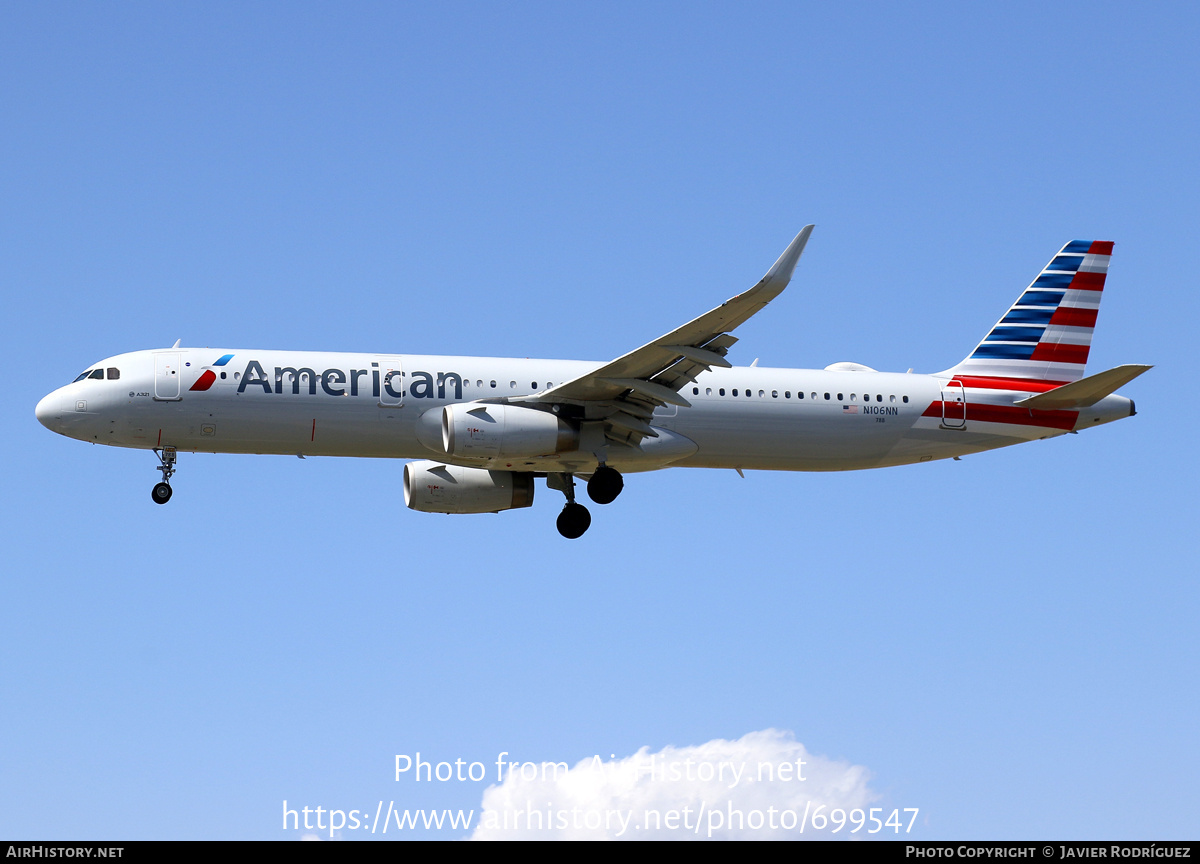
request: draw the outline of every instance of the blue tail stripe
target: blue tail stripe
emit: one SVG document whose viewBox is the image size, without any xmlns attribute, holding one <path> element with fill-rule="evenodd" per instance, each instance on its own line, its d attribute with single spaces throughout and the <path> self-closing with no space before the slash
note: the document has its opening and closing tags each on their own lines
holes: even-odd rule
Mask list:
<svg viewBox="0 0 1200 864">
<path fill-rule="evenodd" d="M 1039 306 L 1056 308 L 1061 302 L 1064 296 L 1062 292 L 1034 291 L 1030 290 L 1025 292 L 1020 298 L 1015 305 L 1020 306 Z"/>
<path fill-rule="evenodd" d="M 977 358 L 990 358 L 1027 360 L 1031 357 L 1036 347 L 1036 343 L 1032 343 L 1020 345 L 990 344 L 985 344 L 980 345 L 970 357 Z"/>
<path fill-rule="evenodd" d="M 1026 323 L 1047 324 L 1056 311 L 1056 306 L 1031 309 L 1011 309 L 999 324 L 1021 324 Z"/>
<path fill-rule="evenodd" d="M 1048 270 L 1077 271 L 1083 260 L 1081 257 L 1073 255 L 1059 255 L 1044 269 Z"/>
<path fill-rule="evenodd" d="M 1044 334 L 1045 329 L 1040 327 L 1008 327 L 998 326 L 983 340 L 987 342 L 996 342 L 1000 341 L 1011 342 L 1027 342 L 1038 343 Z"/>
<path fill-rule="evenodd" d="M 1031 288 L 1058 288 L 1065 289 L 1069 287 L 1074 277 L 1073 274 L 1066 273 L 1060 274 L 1043 272 L 1034 282 Z"/>
</svg>

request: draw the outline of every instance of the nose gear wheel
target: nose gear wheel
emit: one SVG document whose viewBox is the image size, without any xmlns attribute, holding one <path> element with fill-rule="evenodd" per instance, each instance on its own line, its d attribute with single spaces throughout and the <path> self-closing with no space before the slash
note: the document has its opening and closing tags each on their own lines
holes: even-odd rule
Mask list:
<svg viewBox="0 0 1200 864">
<path fill-rule="evenodd" d="M 158 468 L 162 473 L 162 481 L 154 486 L 152 490 L 152 500 L 158 504 L 166 504 L 172 496 L 172 488 L 169 481 L 175 470 L 177 454 L 175 447 L 164 447 L 161 451 L 157 449 L 153 450 L 160 460 Z"/>
</svg>

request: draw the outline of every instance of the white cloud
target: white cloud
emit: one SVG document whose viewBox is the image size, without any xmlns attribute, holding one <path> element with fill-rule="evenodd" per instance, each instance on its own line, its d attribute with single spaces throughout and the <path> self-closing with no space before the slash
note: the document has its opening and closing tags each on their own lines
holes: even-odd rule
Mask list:
<svg viewBox="0 0 1200 864">
<path fill-rule="evenodd" d="M 693 747 L 666 747 L 652 754 L 647 747 L 626 758 L 605 760 L 593 756 L 568 769 L 565 763 L 527 763 L 484 792 L 480 817 L 471 839 L 830 839 L 847 836 L 857 823 L 866 821 L 869 804 L 878 796 L 869 789 L 867 769 L 812 754 L 788 732 L 768 728 L 733 741 L 718 739 Z M 866 836 L 869 823 L 852 836 Z M 837 833 L 831 818 L 845 823 Z"/>
</svg>

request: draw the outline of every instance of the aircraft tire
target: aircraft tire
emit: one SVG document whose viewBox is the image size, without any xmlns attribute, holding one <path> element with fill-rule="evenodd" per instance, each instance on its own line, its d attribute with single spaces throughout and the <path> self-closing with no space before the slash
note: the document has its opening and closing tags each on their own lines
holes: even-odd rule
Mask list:
<svg viewBox="0 0 1200 864">
<path fill-rule="evenodd" d="M 603 505 L 611 503 L 617 498 L 623 489 L 623 478 L 619 471 L 607 466 L 600 466 L 592 475 L 587 484 L 588 495 L 595 503 Z"/>
<path fill-rule="evenodd" d="M 152 500 L 158 504 L 166 504 L 170 499 L 173 491 L 170 485 L 164 482 L 155 485 L 152 490 Z"/>
<path fill-rule="evenodd" d="M 576 539 L 583 535 L 589 527 L 591 522 L 591 516 L 586 507 L 577 503 L 567 503 L 558 517 L 556 523 L 559 534 L 568 539 Z"/>
</svg>

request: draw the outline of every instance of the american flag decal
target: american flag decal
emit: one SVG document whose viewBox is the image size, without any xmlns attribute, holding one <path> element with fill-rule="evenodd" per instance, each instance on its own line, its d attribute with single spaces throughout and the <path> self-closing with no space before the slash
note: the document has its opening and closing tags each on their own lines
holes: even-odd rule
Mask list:
<svg viewBox="0 0 1200 864">
<path fill-rule="evenodd" d="M 843 405 L 843 414 L 858 414 L 858 405 Z"/>
</svg>

